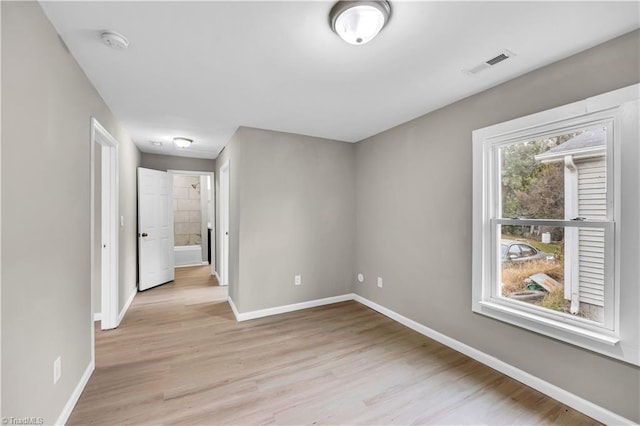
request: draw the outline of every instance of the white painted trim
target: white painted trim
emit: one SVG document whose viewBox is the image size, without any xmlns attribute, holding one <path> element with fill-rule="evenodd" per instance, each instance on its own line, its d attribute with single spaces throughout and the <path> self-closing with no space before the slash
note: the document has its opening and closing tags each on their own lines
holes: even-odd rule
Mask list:
<svg viewBox="0 0 640 426">
<path fill-rule="evenodd" d="M 353 294 L 346 294 L 344 295 L 331 297 L 303 302 L 287 305 L 264 309 L 242 313 L 237 313 L 234 311 L 237 321 L 243 321 L 265 317 L 309 308 L 332 304 L 347 301 L 354 300 Z M 234 305 L 232 305 L 233 310 Z"/>
<path fill-rule="evenodd" d="M 58 418 L 55 423 L 55 425 L 64 425 L 68 420 L 73 410 L 92 374 L 95 369 L 95 364 L 93 360 L 89 364 L 86 369 L 68 400 Z"/>
<path fill-rule="evenodd" d="M 101 321 L 102 315 L 101 313 L 94 313 L 93 318 L 94 318 L 94 322 L 99 321 Z"/>
<path fill-rule="evenodd" d="M 120 312 L 117 319 L 117 325 L 118 327 L 125 315 L 132 303 L 137 293 L 137 288 L 134 287 L 134 288 L 127 300 L 124 306 Z"/>
<path fill-rule="evenodd" d="M 91 133 L 90 142 L 91 164 L 90 169 L 91 195 L 90 199 L 91 221 L 90 255 L 91 259 L 91 300 L 93 301 L 94 274 L 95 266 L 94 258 L 96 254 L 94 249 L 95 239 L 94 231 L 95 227 L 95 166 L 95 150 L 98 146 L 102 151 L 102 160 L 108 153 L 110 169 L 108 174 L 109 182 L 105 183 L 105 170 L 102 170 L 102 183 L 99 196 L 103 196 L 106 186 L 109 192 L 103 197 L 102 208 L 102 218 L 110 216 L 111 222 L 102 228 L 101 239 L 106 235 L 109 243 L 110 273 L 111 281 L 105 284 L 101 278 L 101 312 L 104 316 L 104 320 L 101 320 L 101 329 L 115 328 L 118 309 L 119 249 L 119 143 L 98 121 L 95 117 L 91 117 L 90 124 Z M 93 318 L 91 318 L 92 342 L 92 359 L 94 359 L 95 336 L 93 334 Z M 104 200 L 109 201 L 106 207 Z M 102 270 L 105 271 L 104 264 Z"/>
<path fill-rule="evenodd" d="M 235 317 L 236 321 L 242 321 L 239 319 L 240 315 L 235 304 L 229 295 L 227 299 Z"/>
<path fill-rule="evenodd" d="M 212 276 L 214 276 L 217 280 L 219 284 L 220 282 L 220 278 L 218 272 L 214 270 L 213 272 L 212 270 Z"/>
<path fill-rule="evenodd" d="M 419 333 L 474 359 L 479 362 L 545 394 L 552 398 L 585 414 L 605 424 L 630 425 L 636 424 L 634 422 L 563 389 L 485 353 L 412 320 L 357 294 L 353 294 L 352 299 Z"/>
</svg>

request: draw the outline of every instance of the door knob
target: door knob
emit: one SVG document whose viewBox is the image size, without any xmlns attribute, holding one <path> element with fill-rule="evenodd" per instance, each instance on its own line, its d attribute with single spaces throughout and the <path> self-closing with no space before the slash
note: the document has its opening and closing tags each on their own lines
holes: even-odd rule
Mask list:
<svg viewBox="0 0 640 426">
<path fill-rule="evenodd" d="M 141 235 L 142 237 L 146 237 L 149 235 L 146 233 L 142 233 Z"/>
</svg>

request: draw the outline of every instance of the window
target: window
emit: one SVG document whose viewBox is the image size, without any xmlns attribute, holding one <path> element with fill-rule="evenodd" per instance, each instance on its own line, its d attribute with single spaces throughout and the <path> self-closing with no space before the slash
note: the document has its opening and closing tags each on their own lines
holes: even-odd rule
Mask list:
<svg viewBox="0 0 640 426">
<path fill-rule="evenodd" d="M 509 246 L 508 256 L 508 260 L 516 260 L 522 256 L 520 247 L 516 244 Z"/>
<path fill-rule="evenodd" d="M 530 246 L 521 244 L 521 245 L 517 246 L 520 248 L 522 258 L 523 257 L 532 257 L 536 255 L 537 251 Z"/>
<path fill-rule="evenodd" d="M 607 182 L 612 180 L 607 171 L 607 152 L 612 150 L 610 133 L 613 126 L 611 120 L 607 117 L 585 125 L 570 125 L 570 129 L 563 128 L 563 123 L 559 123 L 546 134 L 530 135 L 494 142 L 490 153 L 496 160 L 492 173 L 496 183 L 495 192 L 496 205 L 491 218 L 501 242 L 519 241 L 510 246 L 508 258 L 501 262 L 499 274 L 494 279 L 499 285 L 495 293 L 500 297 L 526 302 L 544 315 L 550 310 L 590 320 L 608 330 L 613 330 L 613 305 L 605 306 L 605 299 L 613 289 L 613 280 L 606 280 L 605 275 L 612 266 L 607 267 L 606 258 L 610 256 L 605 247 L 613 247 L 613 241 L 606 242 L 606 229 L 613 229 L 613 208 L 607 197 Z"/>
<path fill-rule="evenodd" d="M 638 230 L 638 205 L 623 204 L 621 194 L 634 191 L 631 199 L 638 200 L 638 84 L 569 105 L 474 131 L 473 278 L 473 311 L 639 365 L 638 320 L 638 236 L 624 235 L 623 226 L 634 232 Z M 635 296 L 635 308 L 626 307 L 621 313 L 621 295 Z M 630 257 L 621 252 L 622 245 L 632 250 Z M 630 155 L 636 162 L 622 161 L 622 155 Z"/>
</svg>

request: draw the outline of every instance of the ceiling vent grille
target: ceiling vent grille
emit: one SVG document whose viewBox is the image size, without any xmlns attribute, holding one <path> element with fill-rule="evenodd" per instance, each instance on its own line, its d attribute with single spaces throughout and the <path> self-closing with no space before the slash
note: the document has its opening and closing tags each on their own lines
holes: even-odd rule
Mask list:
<svg viewBox="0 0 640 426">
<path fill-rule="evenodd" d="M 506 49 L 494 57 L 490 59 L 472 67 L 461 70 L 466 74 L 470 75 L 474 75 L 484 70 L 508 59 L 516 55 L 514 53 Z"/>
<path fill-rule="evenodd" d="M 487 64 L 492 66 L 509 58 L 509 56 L 508 56 L 503 53 L 501 53 L 501 54 L 485 62 L 487 63 Z"/>
</svg>

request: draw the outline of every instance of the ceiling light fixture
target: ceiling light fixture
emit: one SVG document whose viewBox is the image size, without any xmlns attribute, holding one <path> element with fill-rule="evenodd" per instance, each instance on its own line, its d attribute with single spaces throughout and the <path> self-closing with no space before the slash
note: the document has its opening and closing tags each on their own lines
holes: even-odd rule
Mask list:
<svg viewBox="0 0 640 426">
<path fill-rule="evenodd" d="M 181 148 L 187 148 L 192 144 L 193 140 L 182 137 L 177 137 L 173 139 L 173 141 L 176 147 Z"/>
<path fill-rule="evenodd" d="M 331 10 L 329 16 L 332 29 L 346 42 L 355 45 L 359 45 L 364 44 L 370 41 L 379 33 L 389 20 L 391 9 L 390 4 L 387 0 L 367 1 L 351 1 L 343 0 L 336 3 Z"/>
</svg>

